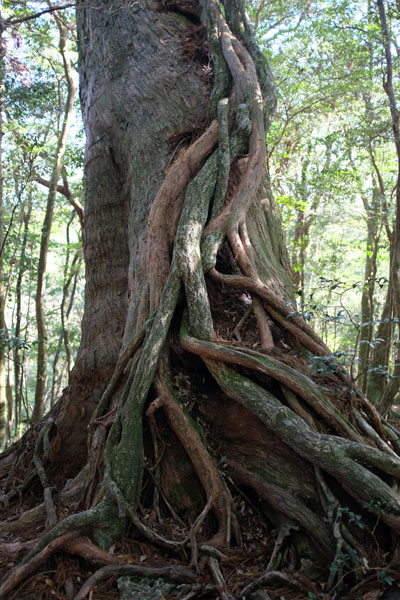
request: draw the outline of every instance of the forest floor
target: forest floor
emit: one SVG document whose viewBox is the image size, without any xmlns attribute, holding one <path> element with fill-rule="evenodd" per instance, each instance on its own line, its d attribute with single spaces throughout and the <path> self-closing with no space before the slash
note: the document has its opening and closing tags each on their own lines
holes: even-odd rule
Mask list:
<svg viewBox="0 0 400 600">
<path fill-rule="evenodd" d="M 264 573 L 274 547 L 276 531 L 266 531 L 260 524 L 260 515 L 246 502 L 235 499 L 246 527 L 243 533 L 243 549 L 232 548 L 220 562 L 221 571 L 232 598 L 241 599 L 241 590 Z M 52 555 L 38 572 L 27 578 L 8 596 L 6 600 L 73 600 L 84 583 L 99 567 L 87 562 L 79 557 L 60 552 Z M 272 588 L 253 596 L 254 600 L 336 600 L 340 598 L 348 600 L 400 600 L 399 581 L 394 581 L 390 588 L 383 586 L 377 577 L 368 577 L 358 586 L 357 595 L 327 594 L 323 592 L 326 581 L 321 581 L 308 589 L 309 580 L 296 571 L 295 559 L 288 551 L 285 556 L 286 573 L 295 578 L 299 585 L 297 589 L 285 586 Z M 163 567 L 177 565 L 188 565 L 190 557 L 182 555 L 178 556 L 142 540 L 132 531 L 130 536 L 109 550 L 122 564 L 152 567 Z M 116 576 L 111 576 L 92 589 L 87 598 L 93 600 L 174 600 L 191 597 L 188 593 L 189 587 L 180 585 L 160 589 L 159 582 L 141 577 L 139 586 L 145 592 L 126 595 L 121 594 Z M 21 536 L 0 540 L 0 576 L 2 581 L 27 553 L 27 542 L 37 539 L 43 530 L 42 526 L 25 530 Z M 197 584 L 214 584 L 208 567 L 199 559 Z M 180 534 L 175 525 L 164 520 L 160 533 Z M 225 597 L 210 591 L 195 596 L 207 600 L 216 600 Z M 153 517 L 150 511 L 144 512 L 142 516 L 149 524 Z M 392 595 L 384 596 L 389 590 Z"/>
<path fill-rule="evenodd" d="M 277 531 L 273 523 L 266 521 L 254 502 L 237 488 L 234 498 L 235 506 L 241 522 L 243 541 L 243 548 L 232 547 L 220 562 L 221 571 L 231 598 L 240 600 L 243 588 L 260 577 L 265 572 L 275 546 Z M 391 573 L 386 583 L 379 575 L 366 573 L 365 579 L 357 584 L 350 593 L 333 589 L 328 594 L 325 589 L 328 573 L 312 576 L 315 584 L 310 588 L 309 570 L 314 565 L 306 565 L 307 578 L 300 572 L 291 545 L 284 547 L 283 572 L 298 584 L 296 588 L 287 586 L 263 588 L 265 591 L 253 596 L 257 600 L 400 600 L 400 574 Z M 25 579 L 5 600 L 73 600 L 85 582 L 100 566 L 86 561 L 82 558 L 65 552 L 53 553 L 38 571 Z M 147 567 L 188 566 L 190 562 L 190 551 L 178 554 L 155 546 L 144 540 L 132 529 L 124 540 L 108 550 L 121 564 Z M 189 588 L 176 585 L 161 591 L 157 581 L 140 577 L 140 582 L 149 581 L 147 594 L 122 595 L 116 575 L 101 581 L 87 596 L 89 600 L 172 600 L 193 597 L 188 592 Z M 16 567 L 45 531 L 44 526 L 36 524 L 25 528 L 22 532 L 0 537 L 0 580 L 4 581 L 12 569 Z M 17 501 L 1 508 L 1 521 L 11 521 L 43 501 L 40 486 L 33 483 L 29 491 L 21 495 Z M 162 524 L 156 520 L 155 510 L 141 508 L 141 519 L 155 531 L 171 539 L 178 539 L 185 535 L 183 528 L 169 518 L 164 518 Z M 197 584 L 215 584 L 206 562 L 200 556 L 197 567 Z M 59 520 L 74 511 L 73 507 L 63 506 L 55 494 L 56 504 Z M 390 422 L 400 430 L 400 404 L 392 410 Z M 195 597 L 210 600 L 226 597 L 206 590 Z M 207 541 L 198 539 L 197 544 Z"/>
<path fill-rule="evenodd" d="M 6 600 L 72 600 L 83 584 L 94 572 L 97 568 L 77 557 L 62 554 L 52 555 L 40 572 L 27 579 Z M 240 598 L 240 592 L 244 586 L 261 576 L 268 561 L 266 557 L 272 548 L 259 543 L 254 543 L 251 550 L 233 551 L 221 563 L 221 570 L 231 593 L 234 598 Z M 183 563 L 164 552 L 157 552 L 154 547 L 145 542 L 136 540 L 126 540 L 121 545 L 112 549 L 113 553 L 125 564 L 138 564 L 150 567 L 164 567 Z M 89 595 L 90 600 L 118 600 L 121 598 L 115 576 L 99 584 Z M 17 565 L 21 553 L 17 551 L 11 552 L 11 545 L 8 551 L 2 550 L 0 556 L 0 574 L 2 579 L 7 576 L 8 571 Z M 270 592 L 268 600 L 303 600 L 309 597 L 306 593 L 282 587 Z M 128 597 L 132 600 L 172 600 L 183 596 L 178 595 L 178 585 L 176 591 L 170 590 L 158 596 L 156 592 L 151 596 L 138 595 Z M 214 583 L 207 568 L 203 570 L 199 564 L 198 583 Z M 210 600 L 217 600 L 220 596 L 209 592 L 197 597 Z M 12 541 L 15 549 L 22 543 L 22 538 Z M 374 595 L 369 600 L 374 600 L 378 597 Z"/>
</svg>

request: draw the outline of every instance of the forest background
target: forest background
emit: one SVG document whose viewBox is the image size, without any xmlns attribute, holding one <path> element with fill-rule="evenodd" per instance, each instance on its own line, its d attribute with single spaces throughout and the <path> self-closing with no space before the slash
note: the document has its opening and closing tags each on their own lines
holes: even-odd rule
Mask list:
<svg viewBox="0 0 400 600">
<path fill-rule="evenodd" d="M 258 42 L 267 56 L 275 76 L 279 104 L 267 138 L 267 155 L 273 192 L 280 208 L 294 271 L 293 285 L 298 302 L 298 313 L 306 317 L 333 352 L 329 365 L 323 357 L 314 359 L 316 373 L 343 363 L 359 386 L 386 414 L 395 402 L 399 386 L 398 340 L 391 275 L 391 253 L 394 237 L 394 212 L 397 181 L 397 158 L 390 103 L 387 91 L 388 66 L 384 36 L 371 1 L 249 1 L 246 5 Z M 84 290 L 84 273 L 82 256 L 84 191 L 82 180 L 84 138 L 77 91 L 77 55 L 73 7 L 56 14 L 42 2 L 16 2 L 4 0 L 2 9 L 1 80 L 0 277 L 0 445 L 5 447 L 52 407 L 66 385 L 79 344 Z M 396 2 L 387 3 L 393 90 L 399 88 L 399 9 Z"/>
</svg>

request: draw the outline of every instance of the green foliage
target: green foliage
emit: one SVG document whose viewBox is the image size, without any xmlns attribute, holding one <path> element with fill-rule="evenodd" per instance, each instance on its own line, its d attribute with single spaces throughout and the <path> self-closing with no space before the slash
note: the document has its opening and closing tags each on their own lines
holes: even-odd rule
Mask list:
<svg viewBox="0 0 400 600">
<path fill-rule="evenodd" d="M 389 575 L 387 573 L 384 569 L 378 573 L 378 577 L 379 583 L 383 586 L 390 586 L 394 583 L 395 579 Z"/>
<path fill-rule="evenodd" d="M 349 524 L 354 523 L 358 528 L 363 529 L 364 529 L 365 525 L 362 521 L 362 516 L 359 514 L 357 514 L 352 511 L 347 507 L 341 507 L 339 510 L 342 515 L 345 514 L 348 518 L 348 522 Z"/>
<path fill-rule="evenodd" d="M 348 552 L 338 551 L 336 554 L 335 558 L 332 562 L 330 566 L 330 571 L 332 575 L 337 575 L 338 571 L 342 572 L 344 570 L 349 570 L 351 567 L 351 557 Z"/>
<path fill-rule="evenodd" d="M 370 501 L 366 502 L 363 503 L 363 507 L 370 511 L 378 514 L 379 515 L 383 515 L 387 511 L 388 507 L 387 503 L 383 501 L 379 500 L 375 500 L 371 499 Z"/>
<path fill-rule="evenodd" d="M 23 22 L 5 30 L 6 55 L 5 96 L 2 147 L 3 168 L 4 226 L 6 237 L 3 251 L 5 272 L 6 306 L 6 329 L 0 330 L 0 344 L 5 350 L 9 361 L 10 379 L 16 403 L 20 405 L 23 420 L 30 413 L 35 391 L 35 378 L 37 350 L 34 291 L 36 286 L 40 239 L 48 188 L 35 182 L 38 175 L 49 182 L 53 166 L 53 159 L 62 121 L 67 88 L 64 78 L 64 68 L 58 45 L 59 34 L 53 16 L 47 14 L 37 19 Z M 58 195 L 51 234 L 46 281 L 45 308 L 47 323 L 48 365 L 47 408 L 68 381 L 65 357 L 66 351 L 60 324 L 62 295 L 66 293 L 67 328 L 71 355 L 74 360 L 80 339 L 80 325 L 83 307 L 83 283 L 80 258 L 71 272 L 72 258 L 81 249 L 81 234 L 78 218 L 71 220 L 72 207 L 64 196 Z M 82 186 L 83 136 L 79 108 L 77 103 L 75 121 L 66 154 L 67 165 L 65 171 L 71 193 L 82 202 L 83 191 Z M 34 6 L 3 2 L 2 18 L 20 19 L 35 11 Z M 73 11 L 64 11 L 63 18 L 67 20 L 73 16 Z M 16 431 L 19 435 L 23 431 L 14 420 Z M 70 46 L 72 50 L 75 43 L 71 35 Z M 14 383 L 17 371 L 20 379 Z M 65 289 L 70 277 L 70 286 Z"/>
<path fill-rule="evenodd" d="M 21 349 L 29 349 L 32 344 L 23 339 L 16 337 L 10 337 L 8 330 L 0 329 L 0 347 L 10 349 L 16 348 Z"/>
<path fill-rule="evenodd" d="M 389 243 L 383 222 L 392 225 L 394 209 L 390 191 L 383 196 L 381 190 L 393 190 L 397 174 L 397 160 L 392 140 L 390 112 L 382 83 L 382 50 L 379 25 L 374 6 L 358 1 L 336 0 L 332 2 L 261 3 L 248 1 L 250 13 L 257 26 L 258 41 L 262 44 L 275 72 L 279 98 L 277 116 L 268 133 L 269 161 L 271 180 L 287 233 L 299 303 L 299 312 L 293 311 L 292 316 L 302 316 L 313 324 L 324 339 L 335 351 L 354 352 L 356 362 L 360 345 L 368 345 L 373 352 L 381 340 L 371 332 L 378 329 L 387 289 L 385 285 L 389 272 Z M 374 287 L 373 315 L 364 320 L 359 309 L 364 286 Z M 376 274 L 366 275 L 366 259 L 376 261 Z M 391 25 L 396 33 L 399 29 L 397 14 L 391 13 Z M 372 242 L 368 238 L 368 227 L 375 227 Z M 363 324 L 364 331 L 360 331 L 360 322 L 372 322 L 372 329 Z M 384 368 L 390 375 L 394 356 Z M 399 88 L 398 65 L 396 61 L 395 85 Z M 372 363 L 370 373 L 375 373 L 379 366 Z"/>
</svg>

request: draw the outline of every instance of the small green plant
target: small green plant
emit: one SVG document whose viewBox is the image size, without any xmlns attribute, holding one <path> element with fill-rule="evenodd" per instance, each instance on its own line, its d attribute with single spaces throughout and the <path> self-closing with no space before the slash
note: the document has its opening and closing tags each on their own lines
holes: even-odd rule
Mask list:
<svg viewBox="0 0 400 600">
<path fill-rule="evenodd" d="M 349 565 L 351 561 L 351 558 L 349 554 L 345 552 L 339 551 L 336 555 L 334 561 L 331 562 L 330 569 L 331 575 L 335 575 L 336 573 Z"/>
<path fill-rule="evenodd" d="M 378 580 L 381 585 L 384 586 L 386 585 L 391 586 L 394 581 L 394 578 L 387 574 L 388 573 L 384 570 L 383 570 L 378 573 Z"/>
<path fill-rule="evenodd" d="M 16 337 L 9 337 L 8 331 L 4 329 L 0 329 L 0 347 L 5 348 L 11 348 L 28 349 L 31 344 L 24 339 Z"/>
<path fill-rule="evenodd" d="M 380 515 L 384 515 L 388 508 L 388 503 L 384 501 L 380 500 L 375 500 L 371 499 L 370 501 L 366 502 L 364 502 L 362 506 L 368 510 L 372 512 L 378 513 Z"/>
<path fill-rule="evenodd" d="M 365 502 L 362 506 L 371 512 L 379 514 L 378 515 L 376 522 L 372 530 L 372 534 L 374 534 L 379 522 L 382 515 L 387 511 L 388 507 L 388 503 L 384 501 L 371 499 L 369 502 Z"/>
<path fill-rule="evenodd" d="M 361 515 L 357 514 L 353 512 L 347 507 L 341 507 L 340 509 L 340 513 L 345 514 L 348 516 L 348 520 L 349 524 L 353 523 L 358 527 L 363 530 L 365 526 L 361 519 L 362 519 Z"/>
</svg>

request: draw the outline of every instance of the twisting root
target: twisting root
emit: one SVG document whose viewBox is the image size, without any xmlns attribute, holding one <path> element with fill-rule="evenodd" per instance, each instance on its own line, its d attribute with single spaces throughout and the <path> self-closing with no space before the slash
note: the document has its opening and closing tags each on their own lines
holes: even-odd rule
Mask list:
<svg viewBox="0 0 400 600">
<path fill-rule="evenodd" d="M 150 286 L 150 312 L 154 311 L 158 307 L 163 289 L 170 269 L 170 243 L 174 236 L 177 222 L 182 204 L 177 201 L 179 197 L 200 167 L 202 163 L 209 154 L 217 142 L 218 138 L 218 121 L 214 120 L 200 138 L 199 138 L 186 150 L 181 154 L 168 170 L 151 208 L 149 220 L 148 247 L 148 262 L 149 270 L 152 274 Z M 171 207 L 174 207 L 175 215 L 171 221 Z M 166 224 L 170 225 L 170 231 Z"/>
<path fill-rule="evenodd" d="M 261 259 L 271 263 L 270 280 L 278 279 L 276 266 L 286 266 L 277 256 L 276 265 L 248 234 L 258 207 L 252 205 L 262 188 L 265 160 L 265 123 L 262 94 L 248 38 L 241 43 L 232 35 L 214 0 L 200 0 L 213 31 L 210 36 L 215 70 L 220 62 L 216 48 L 217 28 L 225 60 L 222 73 L 216 73 L 216 81 L 228 83 L 228 69 L 233 78 L 233 91 L 222 85 L 211 114 L 219 116 L 194 143 L 174 157 L 149 211 L 146 259 L 151 271 L 138 308 L 137 327 L 148 319 L 119 359 L 109 383 L 92 418 L 89 430 L 89 479 L 86 489 L 86 505 L 90 505 L 98 483 L 96 475 L 104 465 L 104 476 L 96 507 L 56 524 L 36 545 L 0 588 L 3 597 L 57 549 L 63 548 L 99 564 L 112 563 L 93 573 L 74 598 L 84 600 L 99 582 L 110 576 L 141 575 L 194 583 L 196 574 L 180 567 L 151 568 L 116 564 L 118 560 L 77 534 L 89 526 L 113 540 L 124 529 L 118 520 L 129 518 L 146 540 L 176 553 L 191 544 L 191 565 L 197 565 L 198 555 L 204 553 L 217 590 L 222 600 L 232 600 L 218 562 L 224 558 L 215 546 L 229 547 L 232 531 L 240 545 L 240 533 L 233 509 L 233 501 L 221 473 L 186 412 L 175 397 L 167 365 L 167 342 L 173 320 L 184 307 L 181 343 L 185 350 L 202 358 L 221 392 L 247 409 L 242 413 L 275 436 L 279 445 L 314 466 L 316 474 L 307 485 L 319 506 L 315 512 L 289 488 L 273 483 L 263 474 L 240 462 L 240 454 L 223 461 L 236 483 L 252 489 L 274 510 L 307 533 L 326 561 L 358 543 L 340 520 L 340 505 L 325 483 L 323 472 L 328 474 L 357 501 L 384 499 L 386 509 L 384 515 L 371 505 L 371 512 L 396 531 L 400 531 L 400 504 L 397 494 L 387 482 L 391 476 L 400 479 L 400 460 L 386 443 L 387 438 L 400 449 L 399 437 L 382 423 L 374 408 L 355 391 L 343 372 L 338 373 L 358 402 L 355 427 L 310 378 L 266 354 L 215 342 L 214 322 L 204 272 L 219 285 L 251 293 L 263 351 L 272 350 L 274 343 L 270 328 L 270 318 L 290 334 L 294 344 L 322 357 L 331 352 L 287 300 L 291 297 L 273 293 L 263 282 Z M 142 420 L 150 389 L 159 395 L 146 412 L 149 417 L 160 408 L 190 459 L 208 500 L 185 538 L 177 540 L 167 539 L 143 523 L 136 512 L 142 490 L 143 458 Z M 276 557 L 285 537 L 281 529 L 266 573 L 241 591 L 244 598 L 256 588 L 274 582 L 317 593 L 313 585 L 276 571 Z M 49 523 L 54 525 L 57 519 L 40 452 L 45 456 L 47 429 L 43 428 L 35 452 L 35 465 L 43 486 Z M 218 252 L 225 241 L 230 247 L 241 275 L 220 274 L 215 268 Z M 207 545 L 198 545 L 197 536 L 211 510 L 219 525 L 216 533 Z M 157 467 L 161 458 L 153 420 L 150 425 L 155 457 L 154 506 L 158 512 Z M 245 36 L 249 31 L 237 0 L 224 2 L 226 15 L 235 8 Z M 273 378 L 277 398 L 266 389 L 265 380 Z M 130 360 L 131 369 L 124 388 L 119 385 Z M 194 586 L 186 594 L 187 599 L 202 587 Z M 320 433 L 319 425 L 333 434 Z M 326 510 L 328 524 L 320 515 Z M 127 320 L 126 336 L 132 324 Z M 191 334 L 186 335 L 186 320 Z M 250 371 L 254 377 L 241 375 Z"/>
<path fill-rule="evenodd" d="M 143 341 L 144 337 L 150 326 L 152 321 L 152 317 L 150 317 L 139 330 L 133 339 L 118 360 L 111 378 L 92 416 L 90 426 L 101 416 L 108 406 L 111 398 L 118 384 L 122 374 L 129 361 L 132 357 Z M 89 436 L 88 444 L 90 449 L 91 436 Z"/>
<path fill-rule="evenodd" d="M 210 508 L 213 507 L 219 524 L 219 529 L 209 544 L 218 545 L 229 545 L 231 536 L 230 529 L 232 500 L 217 468 L 203 444 L 198 434 L 191 425 L 188 418 L 173 395 L 172 389 L 166 382 L 165 370 L 163 376 L 157 379 L 157 386 L 160 396 L 158 403 L 162 406 L 171 427 L 178 437 L 189 456 L 199 479 L 207 495 L 207 505 L 197 519 L 192 529 L 191 536 L 195 535 L 204 521 Z"/>
<path fill-rule="evenodd" d="M 325 417 L 333 417 L 339 427 L 354 439 L 360 438 L 358 442 L 315 432 L 300 418 L 266 390 L 247 378 L 225 367 L 218 366 L 217 359 L 257 369 L 256 364 L 267 364 L 270 358 L 260 354 L 256 359 L 257 353 L 231 348 L 217 344 L 193 339 L 184 334 L 182 338 L 182 345 L 203 357 L 211 357 L 215 361 L 205 358 L 207 365 L 214 377 L 226 394 L 246 407 L 298 454 L 332 474 L 358 502 L 367 501 L 371 503 L 369 510 L 376 515 L 377 511 L 373 501 L 386 502 L 387 509 L 381 517 L 394 531 L 400 531 L 400 503 L 398 495 L 384 480 L 374 473 L 372 469 L 377 468 L 387 474 L 400 478 L 400 462 L 398 458 L 366 445 L 363 439 L 350 425 L 337 409 L 326 412 Z M 320 408 L 325 404 L 320 397 Z M 249 355 L 242 361 L 240 356 Z"/>
<path fill-rule="evenodd" d="M 229 592 L 227 588 L 226 583 L 221 572 L 217 558 L 211 557 L 208 560 L 209 567 L 219 593 L 221 600 L 233 600 L 233 596 Z"/>
<path fill-rule="evenodd" d="M 337 408 L 326 398 L 315 384 L 306 376 L 273 358 L 246 348 L 238 348 L 211 342 L 207 342 L 185 335 L 181 339 L 182 346 L 187 350 L 200 356 L 204 359 L 211 359 L 241 366 L 269 375 L 301 397 L 331 426 L 338 432 L 356 441 L 365 442 L 360 435 L 343 416 Z"/>
<path fill-rule="evenodd" d="M 194 583 L 196 579 L 196 574 L 182 567 L 178 566 L 155 568 L 133 565 L 108 565 L 96 571 L 88 580 L 87 580 L 73 600 L 84 600 L 97 585 L 103 580 L 113 576 L 145 576 L 151 578 L 165 577 L 175 582 Z"/>
<path fill-rule="evenodd" d="M 99 519 L 99 512 L 97 508 L 94 508 L 87 511 L 71 515 L 56 524 L 50 531 L 43 535 L 28 555 L 24 557 L 22 563 L 23 565 L 28 563 L 54 541 L 68 533 L 74 533 L 76 536 L 80 531 L 80 530 L 96 523 Z"/>
<path fill-rule="evenodd" d="M 265 285 L 249 277 L 237 275 L 227 275 L 219 273 L 216 269 L 212 269 L 208 275 L 225 286 L 256 294 L 264 300 L 272 317 L 286 329 L 293 333 L 300 342 L 315 355 L 319 356 L 330 355 L 329 349 L 311 328 L 306 321 L 295 315 L 295 310 L 293 306 L 288 305 Z"/>
<path fill-rule="evenodd" d="M 27 563 L 17 567 L 12 570 L 0 588 L 0 597 L 5 598 L 19 583 L 43 564 L 48 557 L 61 548 L 67 543 L 77 538 L 77 532 L 65 534 L 55 539 L 49 543 Z"/>
<path fill-rule="evenodd" d="M 136 512 L 124 498 L 115 481 L 111 480 L 110 476 L 106 475 L 104 484 L 118 505 L 119 515 L 121 519 L 128 516 L 129 518 L 143 536 L 150 542 L 165 548 L 175 550 L 179 550 L 186 544 L 187 538 L 180 541 L 176 541 L 168 539 L 154 531 L 142 523 Z"/>
<path fill-rule="evenodd" d="M 334 546 L 330 532 L 327 526 L 300 500 L 296 498 L 286 489 L 277 485 L 268 483 L 255 473 L 251 473 L 236 461 L 230 459 L 227 462 L 230 472 L 234 474 L 235 479 L 239 484 L 254 489 L 272 507 L 294 522 L 299 524 L 304 531 L 308 534 L 321 554 L 326 557 L 332 559 L 334 554 Z"/>
<path fill-rule="evenodd" d="M 241 101 L 248 103 L 251 121 L 251 128 L 249 138 L 249 154 L 246 160 L 246 165 L 237 191 L 224 212 L 226 216 L 225 232 L 236 260 L 241 269 L 243 274 L 260 282 L 255 266 L 251 243 L 247 232 L 246 221 L 247 210 L 250 204 L 256 196 L 264 175 L 265 153 L 265 133 L 262 96 L 254 64 L 249 54 L 242 44 L 232 36 L 224 20 L 219 16 L 219 26 L 221 33 L 222 50 L 233 77 L 235 88 Z M 253 300 L 253 310 L 256 317 L 261 339 L 261 345 L 264 350 L 268 350 L 274 347 L 271 331 L 263 305 L 256 296 Z"/>
<path fill-rule="evenodd" d="M 259 588 L 277 583 L 293 589 L 298 589 L 305 593 L 312 591 L 316 595 L 319 591 L 313 583 L 307 580 L 307 585 L 301 581 L 295 575 L 291 575 L 276 571 L 267 571 L 260 577 L 243 588 L 240 594 L 240 598 L 248 598 L 249 594 Z M 301 578 L 305 580 L 307 578 L 303 577 Z"/>
<path fill-rule="evenodd" d="M 54 421 L 51 417 L 41 429 L 35 448 L 33 459 L 35 466 L 43 488 L 44 501 L 47 515 L 47 525 L 51 528 L 57 523 L 58 519 L 52 495 L 52 488 L 48 482 L 46 472 L 44 468 L 43 463 L 40 457 L 41 450 L 44 458 L 47 458 L 48 452 L 48 436 L 51 429 L 54 425 Z"/>
</svg>

